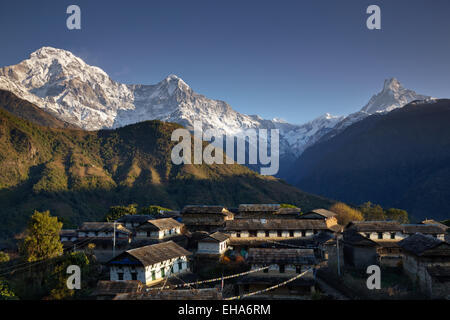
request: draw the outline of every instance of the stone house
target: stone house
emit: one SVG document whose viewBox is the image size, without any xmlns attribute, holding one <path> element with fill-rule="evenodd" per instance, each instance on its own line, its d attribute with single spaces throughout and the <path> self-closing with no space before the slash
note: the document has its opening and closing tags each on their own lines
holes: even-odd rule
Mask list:
<svg viewBox="0 0 450 320">
<path fill-rule="evenodd" d="M 401 265 L 402 257 L 402 250 L 397 241 L 390 241 L 386 240 L 378 241 L 372 240 L 362 235 L 354 230 L 350 229 L 345 231 L 343 234 L 343 239 L 342 244 L 343 250 L 344 264 L 345 266 L 359 269 L 366 270 L 369 265 L 377 265 L 387 267 L 398 267 Z"/>
<path fill-rule="evenodd" d="M 344 230 L 354 230 L 367 238 L 378 242 L 383 241 L 400 241 L 418 232 L 431 235 L 444 241 L 446 230 L 439 226 L 434 224 L 401 224 L 396 221 L 354 221 L 347 224 Z"/>
<path fill-rule="evenodd" d="M 181 212 L 182 221 L 186 227 L 190 232 L 201 231 L 213 232 L 223 230 L 226 221 L 233 220 L 235 215 L 223 206 L 214 205 L 210 205 L 198 206 L 189 205 L 185 206 Z"/>
<path fill-rule="evenodd" d="M 112 281 L 100 280 L 97 284 L 96 288 L 92 295 L 96 297 L 97 300 L 111 300 L 120 294 L 131 293 L 135 293 L 142 292 L 144 288 L 143 283 L 137 280 L 116 281 Z"/>
<path fill-rule="evenodd" d="M 276 218 L 275 214 L 280 211 L 281 207 L 279 204 L 240 204 L 238 208 L 238 213 L 235 217 L 235 219 L 267 219 Z"/>
<path fill-rule="evenodd" d="M 147 285 L 157 282 L 173 274 L 180 274 L 189 271 L 188 258 L 191 253 L 172 241 L 169 241 L 142 247 L 125 251 L 109 261 L 107 264 L 110 269 L 110 281 L 138 280 Z"/>
<path fill-rule="evenodd" d="M 314 209 L 299 216 L 300 219 L 312 219 L 325 220 L 326 224 L 330 227 L 338 224 L 337 218 L 337 214 L 331 211 L 324 209 Z"/>
<path fill-rule="evenodd" d="M 433 236 L 417 233 L 400 242 L 399 245 L 403 250 L 403 269 L 413 282 L 417 284 L 421 291 L 431 298 L 444 298 L 450 296 L 450 244 L 444 241 L 437 239 Z"/>
<path fill-rule="evenodd" d="M 184 225 L 181 223 L 171 218 L 164 218 L 160 219 L 147 220 L 135 228 L 135 240 L 150 239 L 164 239 L 172 237 L 181 234 Z"/>
<path fill-rule="evenodd" d="M 223 233 L 219 232 L 215 232 L 198 241 L 198 245 L 197 254 L 207 254 L 220 255 L 224 253 L 227 249 L 227 245 L 229 241 L 229 236 Z"/>
<path fill-rule="evenodd" d="M 237 283 L 237 290 L 236 294 L 240 295 L 265 289 L 283 282 L 314 267 L 316 263 L 314 252 L 312 249 L 306 249 L 254 248 L 249 249 L 247 261 L 251 266 L 252 270 L 268 266 L 269 268 L 238 278 Z M 315 291 L 315 278 L 313 270 L 312 270 L 301 277 L 285 285 L 258 296 L 259 297 L 268 297 L 273 299 L 291 297 L 308 296 Z"/>
<path fill-rule="evenodd" d="M 125 215 L 116 220 L 123 225 L 128 229 L 132 231 L 134 231 L 136 227 L 149 220 L 155 219 L 155 217 L 151 215 L 147 215 L 136 214 L 132 215 Z"/>
<path fill-rule="evenodd" d="M 115 227 L 113 222 L 85 222 L 77 231 L 77 238 L 80 240 L 88 238 L 97 239 L 114 239 L 114 229 L 116 234 L 115 236 L 117 240 L 127 240 L 131 241 L 132 232 L 123 225 L 119 223 L 115 223 Z"/>
<path fill-rule="evenodd" d="M 290 219 L 263 219 L 238 219 L 226 222 L 225 229 L 232 239 L 262 239 L 279 240 L 289 238 L 304 238 L 311 237 L 322 232 L 333 232 L 323 220 Z"/>
</svg>

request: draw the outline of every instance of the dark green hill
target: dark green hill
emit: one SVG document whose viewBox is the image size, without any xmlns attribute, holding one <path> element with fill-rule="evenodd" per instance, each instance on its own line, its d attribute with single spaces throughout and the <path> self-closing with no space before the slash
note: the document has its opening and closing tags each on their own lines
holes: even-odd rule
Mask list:
<svg viewBox="0 0 450 320">
<path fill-rule="evenodd" d="M 54 128 L 70 128 L 75 129 L 79 127 L 60 120 L 51 115 L 30 102 L 21 99 L 12 93 L 4 90 L 0 90 L 0 108 L 5 110 L 23 119 L 29 120 L 39 125 Z"/>
<path fill-rule="evenodd" d="M 418 219 L 431 218 L 438 220 L 448 219 L 450 215 L 450 100 L 443 99 L 431 104 L 413 103 L 384 115 L 374 115 L 352 125 L 339 134 L 307 149 L 297 162 L 292 171 L 297 179 L 296 185 L 304 190 L 354 204 L 360 204 L 367 201 L 380 204 L 385 207 L 395 207 L 404 209 Z"/>
<path fill-rule="evenodd" d="M 306 210 L 316 207 L 329 207 L 332 201 L 305 193 L 276 178 L 261 176 L 242 165 L 171 165 L 170 152 L 175 143 L 170 141 L 172 131 L 180 125 L 158 121 L 148 121 L 114 130 L 106 130 L 91 132 L 79 130 L 43 127 L 17 117 L 7 111 L 0 109 L 0 220 L 0 237 L 9 237 L 23 229 L 33 210 L 49 210 L 64 220 L 66 227 L 88 220 L 101 219 L 110 206 L 136 203 L 141 206 L 155 204 L 174 209 L 178 209 L 187 204 L 219 204 L 235 206 L 241 203 L 292 203 Z"/>
</svg>

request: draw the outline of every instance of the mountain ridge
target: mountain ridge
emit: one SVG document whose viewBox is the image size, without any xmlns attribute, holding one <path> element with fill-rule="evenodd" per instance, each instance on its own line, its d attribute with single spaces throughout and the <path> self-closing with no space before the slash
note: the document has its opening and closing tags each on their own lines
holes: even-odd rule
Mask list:
<svg viewBox="0 0 450 320">
<path fill-rule="evenodd" d="M 204 129 L 214 129 L 219 134 L 229 134 L 234 135 L 248 129 L 280 129 L 280 157 L 296 159 L 306 149 L 331 132 L 341 130 L 352 123 L 365 117 L 369 113 L 361 111 L 357 114 L 339 117 L 326 114 L 301 125 L 293 124 L 277 119 L 267 120 L 255 115 L 246 115 L 236 111 L 224 101 L 211 99 L 195 92 L 178 76 L 170 75 L 155 85 L 145 85 L 141 84 L 127 85 L 114 81 L 100 68 L 86 64 L 83 60 L 66 50 L 49 47 L 43 47 L 31 54 L 29 58 L 16 65 L 0 68 L 0 88 L 7 90 L 55 115 L 60 119 L 87 130 L 95 130 L 107 128 L 115 128 L 145 120 L 159 120 L 178 123 L 188 128 L 192 128 L 193 122 L 197 120 L 203 121 Z M 389 79 L 389 86 L 385 84 L 383 90 L 389 88 L 391 92 L 399 91 L 399 95 L 393 94 L 394 100 L 387 108 L 400 107 L 402 103 L 413 99 L 425 97 L 403 88 L 397 80 L 396 86 L 393 85 L 393 79 Z"/>
</svg>

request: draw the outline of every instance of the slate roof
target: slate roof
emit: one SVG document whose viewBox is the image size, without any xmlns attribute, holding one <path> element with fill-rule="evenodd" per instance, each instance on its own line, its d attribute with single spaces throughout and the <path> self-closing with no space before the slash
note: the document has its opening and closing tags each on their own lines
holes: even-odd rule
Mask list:
<svg viewBox="0 0 450 320">
<path fill-rule="evenodd" d="M 442 245 L 446 245 L 449 247 L 446 251 L 446 255 L 450 256 L 450 248 L 449 244 L 434 237 L 433 236 L 417 233 L 410 236 L 405 239 L 401 240 L 398 244 L 402 249 L 415 255 L 420 256 L 425 255 L 428 250 L 434 249 Z M 442 253 L 445 254 L 445 251 Z"/>
<path fill-rule="evenodd" d="M 71 237 L 76 237 L 77 235 L 77 231 L 74 229 L 62 229 L 60 232 L 60 236 Z"/>
<path fill-rule="evenodd" d="M 278 204 L 240 204 L 238 208 L 239 212 L 259 212 L 263 211 L 270 212 L 275 212 L 277 211 L 282 207 Z"/>
<path fill-rule="evenodd" d="M 229 212 L 224 206 L 218 205 L 203 205 L 199 206 L 195 205 L 187 205 L 182 209 L 181 213 L 184 214 L 194 214 L 198 213 L 205 214 L 225 214 Z"/>
<path fill-rule="evenodd" d="M 80 228 L 79 227 L 78 231 L 89 232 L 113 232 L 114 228 L 114 223 L 112 222 L 84 222 Z M 121 224 L 116 224 L 116 232 L 130 233 L 131 234 L 132 232 L 126 228 Z"/>
<path fill-rule="evenodd" d="M 155 218 L 153 215 L 146 215 L 137 214 L 133 215 L 125 215 L 123 216 L 117 220 L 118 222 L 127 223 L 143 223 L 149 220 L 151 220 Z"/>
<path fill-rule="evenodd" d="M 141 293 L 123 294 L 117 295 L 113 300 L 222 300 L 222 294 L 218 289 L 214 288 L 207 288 L 205 289 L 192 289 L 170 290 L 157 290 L 146 292 Z"/>
<path fill-rule="evenodd" d="M 104 296 L 114 296 L 117 294 L 126 293 L 139 292 L 143 289 L 143 285 L 139 280 L 116 281 L 109 281 L 101 280 L 97 283 L 97 287 L 93 294 L 99 296 L 97 295 Z"/>
<path fill-rule="evenodd" d="M 248 252 L 248 262 L 250 263 L 263 265 L 278 264 L 292 264 L 296 265 L 303 264 L 314 264 L 315 262 L 314 249 L 293 249 L 271 248 L 250 248 Z"/>
<path fill-rule="evenodd" d="M 120 262 L 122 259 L 126 260 L 127 256 L 130 256 L 141 263 L 143 266 L 147 266 L 178 257 L 191 255 L 191 252 L 188 251 L 174 242 L 172 241 L 168 241 L 157 244 L 150 245 L 134 249 L 128 250 L 116 257 L 109 261 L 109 264 L 124 264 Z"/>
<path fill-rule="evenodd" d="M 248 230 L 325 230 L 329 229 L 326 224 L 323 220 L 292 219 L 237 219 L 235 220 L 226 221 L 226 225 L 225 230 L 229 231 Z"/>
<path fill-rule="evenodd" d="M 229 239 L 229 235 L 219 232 L 215 232 L 200 240 L 200 241 L 205 242 L 221 242 L 225 241 Z"/>
<path fill-rule="evenodd" d="M 321 216 L 325 218 L 331 218 L 337 216 L 337 214 L 331 211 L 324 209 L 318 208 L 320 209 L 315 209 L 305 213 L 299 217 L 303 219 L 308 217 L 308 215 L 312 214 L 316 214 Z"/>
<path fill-rule="evenodd" d="M 348 223 L 345 229 L 353 229 L 359 232 L 385 232 L 404 231 L 400 223 L 396 221 L 353 221 Z"/>
<path fill-rule="evenodd" d="M 440 226 L 436 224 L 406 224 L 402 225 L 404 233 L 409 234 L 421 233 L 424 234 L 442 234 L 446 232 L 446 229 L 445 229 Z"/>
<path fill-rule="evenodd" d="M 179 228 L 183 226 L 183 224 L 179 222 L 172 218 L 162 218 L 160 219 L 148 220 L 137 227 L 136 230 L 168 230 L 176 228 Z"/>
<path fill-rule="evenodd" d="M 364 236 L 363 236 L 355 230 L 351 229 L 349 229 L 343 233 L 343 239 L 346 244 L 357 246 L 372 247 L 376 247 L 377 243 L 374 241 Z"/>
<path fill-rule="evenodd" d="M 432 224 L 440 226 L 444 229 L 446 230 L 450 228 L 450 227 L 442 223 L 432 219 L 426 219 L 428 220 L 424 220 L 420 223 L 425 224 Z"/>
</svg>

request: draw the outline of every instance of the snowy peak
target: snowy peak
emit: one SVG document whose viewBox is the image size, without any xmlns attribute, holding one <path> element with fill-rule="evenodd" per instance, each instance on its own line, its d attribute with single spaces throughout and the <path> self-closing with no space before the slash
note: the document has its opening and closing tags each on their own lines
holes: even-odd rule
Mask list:
<svg viewBox="0 0 450 320">
<path fill-rule="evenodd" d="M 395 78 L 389 78 L 384 81 L 383 91 L 390 91 L 397 92 L 404 89 L 400 82 Z"/>
<path fill-rule="evenodd" d="M 401 107 L 415 100 L 426 100 L 431 97 L 419 94 L 412 90 L 405 89 L 401 84 L 396 78 L 392 78 L 384 80 L 384 85 L 382 91 L 372 97 L 368 103 L 360 111 L 370 114 L 388 112 Z"/>
</svg>

